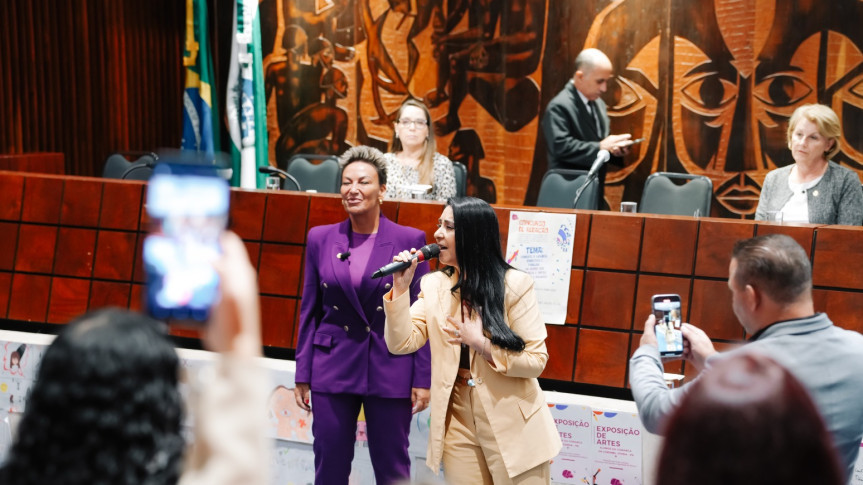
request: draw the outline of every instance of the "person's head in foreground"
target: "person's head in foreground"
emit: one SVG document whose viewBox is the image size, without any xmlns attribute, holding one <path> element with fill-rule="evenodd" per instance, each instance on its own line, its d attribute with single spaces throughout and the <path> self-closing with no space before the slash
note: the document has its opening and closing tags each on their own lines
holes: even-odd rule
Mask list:
<svg viewBox="0 0 863 485">
<path fill-rule="evenodd" d="M 173 345 L 167 338 L 162 324 L 143 315 L 119 309 L 106 309 L 87 314 L 68 324 L 45 352 L 21 422 L 7 460 L 0 471 L 0 484 L 174 484 L 180 476 L 184 443 L 181 433 L 183 407 L 178 387 L 178 359 Z"/>
<path fill-rule="evenodd" d="M 831 439 L 821 417 L 808 393 L 794 376 L 770 358 L 750 352 L 719 360 L 694 383 L 667 424 L 664 446 L 659 460 L 657 484 L 736 485 L 807 484 L 840 485 L 843 481 Z"/>
</svg>

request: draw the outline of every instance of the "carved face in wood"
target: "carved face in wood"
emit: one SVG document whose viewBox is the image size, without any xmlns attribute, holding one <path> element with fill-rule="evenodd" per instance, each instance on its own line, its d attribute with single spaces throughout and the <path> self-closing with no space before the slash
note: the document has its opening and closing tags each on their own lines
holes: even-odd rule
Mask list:
<svg viewBox="0 0 863 485">
<path fill-rule="evenodd" d="M 835 5 L 815 3 L 803 6 L 772 0 L 737 1 L 731 0 L 671 0 L 671 5 L 657 0 L 656 12 L 672 9 L 671 25 L 658 13 L 651 20 L 650 7 L 636 2 L 614 2 L 598 15 L 584 47 L 598 47 L 610 56 L 618 72 L 607 98 L 614 133 L 631 132 L 634 138 L 646 137 L 649 144 L 626 159 L 629 165 L 609 176 L 608 182 L 621 182 L 637 170 L 639 176 L 622 183 L 640 184 L 650 171 L 665 170 L 705 175 L 712 178 L 720 215 L 744 216 L 754 213 L 763 179 L 770 170 L 793 162 L 784 136 L 791 113 L 802 104 L 820 102 L 830 105 L 843 121 L 846 130 L 863 125 L 863 60 L 861 34 L 849 19 L 846 33 L 826 29 L 826 13 L 839 11 Z M 842 154 L 837 159 L 856 169 L 863 169 L 863 141 L 856 135 L 841 139 Z M 845 9 L 859 19 L 861 3 L 844 1 Z M 640 24 L 636 32 L 621 32 L 628 21 Z M 837 29 L 842 19 L 834 19 Z"/>
</svg>

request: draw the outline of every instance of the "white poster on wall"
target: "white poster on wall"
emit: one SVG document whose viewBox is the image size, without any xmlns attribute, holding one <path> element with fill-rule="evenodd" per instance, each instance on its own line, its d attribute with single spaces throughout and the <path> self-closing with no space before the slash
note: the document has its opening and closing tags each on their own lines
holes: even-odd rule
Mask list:
<svg viewBox="0 0 863 485">
<path fill-rule="evenodd" d="M 594 461 L 595 473 L 592 478 L 591 484 L 606 483 L 616 485 L 638 485 L 643 483 L 641 462 L 642 458 L 642 446 L 641 425 L 637 414 L 617 412 L 594 410 L 594 441 L 595 449 Z"/>
<path fill-rule="evenodd" d="M 556 404 L 550 407 L 551 412 L 562 442 L 562 448 L 559 454 L 551 461 L 551 474 L 553 483 L 568 484 L 578 484 L 589 483 L 589 479 L 593 474 L 594 444 L 592 410 L 589 406 L 577 405 Z"/>
<path fill-rule="evenodd" d="M 565 324 L 569 289 L 576 218 L 576 214 L 564 214 L 512 211 L 510 217 L 506 259 L 508 263 L 533 276 L 539 307 L 545 322 L 551 324 Z"/>
</svg>

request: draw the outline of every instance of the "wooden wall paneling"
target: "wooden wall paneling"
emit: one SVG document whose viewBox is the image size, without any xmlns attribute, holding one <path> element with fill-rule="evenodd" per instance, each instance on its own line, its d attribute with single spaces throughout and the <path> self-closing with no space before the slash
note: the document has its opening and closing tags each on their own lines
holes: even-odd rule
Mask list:
<svg viewBox="0 0 863 485">
<path fill-rule="evenodd" d="M 793 225 L 780 223 L 759 221 L 756 226 L 756 236 L 772 234 L 784 234 L 792 237 L 812 258 L 812 252 L 813 242 L 817 225 L 811 224 L 797 224 Z"/>
<path fill-rule="evenodd" d="M 43 177 L 27 177 L 24 189 L 21 217 L 23 221 L 41 223 L 55 224 L 59 222 L 63 191 L 63 178 L 47 176 Z"/>
<path fill-rule="evenodd" d="M 310 197 L 304 193 L 295 193 L 279 191 L 266 194 L 266 208 L 263 214 L 263 241 L 301 244 L 305 242 L 308 225 L 308 219 L 312 217 L 313 210 L 310 206 Z M 237 213 L 233 218 L 248 217 L 256 217 L 256 214 L 243 214 Z"/>
<path fill-rule="evenodd" d="M 565 322 L 569 324 L 578 324 L 580 321 L 581 307 L 581 301 L 584 284 L 584 275 L 585 271 L 581 269 L 572 269 L 570 277 L 569 289 Z"/>
<path fill-rule="evenodd" d="M 817 288 L 813 290 L 813 299 L 816 312 L 825 312 L 835 324 L 847 329 L 863 333 L 863 321 L 860 317 L 863 312 L 863 292 L 857 291 L 851 292 L 821 289 Z"/>
<path fill-rule="evenodd" d="M 18 235 L 18 247 L 15 260 L 15 272 L 30 272 L 51 274 L 53 266 L 58 231 L 57 227 L 31 224 L 21 224 Z"/>
<path fill-rule="evenodd" d="M 137 181 L 113 180 L 106 180 L 103 187 L 99 226 L 108 229 L 116 229 L 130 231 L 137 231 L 140 226 L 139 220 L 145 183 Z"/>
<path fill-rule="evenodd" d="M 51 294 L 48 306 L 48 314 L 46 320 L 47 323 L 60 323 L 64 324 L 87 312 L 90 289 L 90 281 L 86 279 L 53 277 L 51 284 Z"/>
<path fill-rule="evenodd" d="M 109 281 L 93 280 L 90 290 L 90 298 L 88 304 L 88 310 L 92 311 L 101 308 L 113 306 L 124 308 L 130 307 L 130 301 L 131 283 L 113 282 Z"/>
<path fill-rule="evenodd" d="M 573 377 L 573 372 L 575 360 L 575 353 L 577 332 L 577 328 L 572 326 L 552 325 L 546 325 L 546 329 L 548 334 L 546 341 L 549 357 L 545 368 L 540 377 L 565 381 L 571 381 Z"/>
<path fill-rule="evenodd" d="M 572 265 L 578 267 L 585 267 L 587 259 L 587 251 L 590 234 L 592 217 L 591 212 L 581 211 L 577 211 L 575 233 L 573 237 L 573 252 Z"/>
<path fill-rule="evenodd" d="M 863 247 L 859 230 L 851 227 L 837 226 L 823 226 L 817 228 L 815 234 L 815 245 L 813 257 L 813 286 L 852 288 L 860 288 L 863 284 Z"/>
<path fill-rule="evenodd" d="M 66 225 L 92 227 L 98 227 L 102 203 L 103 181 L 78 177 L 70 177 L 65 179 L 60 218 L 60 223 Z"/>
<path fill-rule="evenodd" d="M 593 384 L 614 387 L 624 387 L 627 366 L 630 334 L 623 332 L 615 332 L 580 328 L 578 334 L 578 343 L 575 363 L 574 382 Z"/>
<path fill-rule="evenodd" d="M 18 240 L 19 224 L 12 222 L 0 222 L 0 271 L 4 270 L 8 271 L 14 268 L 17 245 Z"/>
<path fill-rule="evenodd" d="M 597 212 L 592 215 L 587 261 L 587 267 L 594 268 L 613 269 L 631 271 L 637 271 L 641 247 L 641 239 L 643 216 L 639 215 L 622 215 Z"/>
<path fill-rule="evenodd" d="M 261 241 L 263 234 L 263 223 L 267 206 L 267 193 L 255 190 L 236 189 L 231 191 L 230 206 L 230 229 L 243 239 Z M 276 230 L 287 224 L 283 224 L 274 217 L 273 224 Z M 292 212 L 283 213 L 283 218 L 287 214 L 291 214 Z M 274 200 L 273 209 L 277 205 Z M 302 221 L 303 228 L 306 221 Z M 300 219 L 298 216 L 291 219 Z"/>
<path fill-rule="evenodd" d="M 0 171 L 0 220 L 6 220 L 15 221 L 20 220 L 24 197 L 24 176 L 21 174 Z"/>
<path fill-rule="evenodd" d="M 403 225 L 416 228 L 425 232 L 427 244 L 435 241 L 434 234 L 437 229 L 437 223 L 441 215 L 444 205 L 436 202 L 423 202 L 419 201 L 415 202 L 399 201 L 398 208 L 397 223 Z M 383 205 L 388 206 L 388 202 Z"/>
<path fill-rule="evenodd" d="M 8 319 L 37 322 L 45 322 L 51 286 L 51 276 L 22 273 L 15 273 L 12 278 L 12 285 L 8 315 Z"/>
<path fill-rule="evenodd" d="M 263 243 L 261 247 L 261 262 L 258 275 L 261 294 L 285 296 L 299 296 L 302 277 L 301 270 L 303 263 L 303 247 L 295 245 Z"/>
<path fill-rule="evenodd" d="M 144 241 L 147 235 L 147 232 L 139 232 L 136 244 L 136 248 L 134 254 L 132 281 L 136 283 L 146 283 L 146 273 L 143 261 L 143 249 Z"/>
<path fill-rule="evenodd" d="M 92 277 L 96 238 L 97 233 L 96 229 L 88 229 L 65 227 L 60 227 L 57 235 L 56 254 L 53 273 L 59 275 L 86 278 Z"/>
<path fill-rule="evenodd" d="M 689 322 L 705 331 L 707 335 L 713 339 L 732 340 L 740 340 L 744 338 L 744 331 L 733 312 L 731 294 L 726 281 L 714 280 L 694 279 L 689 316 Z"/>
<path fill-rule="evenodd" d="M 340 222 L 346 219 L 347 215 L 342 204 L 340 195 L 326 195 L 322 194 L 320 195 L 311 197 L 308 213 L 308 218 L 306 230 L 319 225 L 330 224 Z"/>
<path fill-rule="evenodd" d="M 5 318 L 7 317 L 9 305 L 12 282 L 12 273 L 0 271 L 0 318 Z"/>
<path fill-rule="evenodd" d="M 96 278 L 127 282 L 132 280 L 134 271 L 137 250 L 137 233 L 109 230 L 99 230 L 97 238 L 94 271 L 92 275 Z"/>
<path fill-rule="evenodd" d="M 710 218 L 699 220 L 699 233 L 696 253 L 695 276 L 727 278 L 732 249 L 737 240 L 754 237 L 755 224 Z"/>
<path fill-rule="evenodd" d="M 584 290 L 581 313 L 581 325 L 627 330 L 632 329 L 633 312 L 636 284 L 636 274 L 589 270 L 585 273 Z"/>
<path fill-rule="evenodd" d="M 294 329 L 295 314 L 298 306 L 298 300 L 288 298 L 271 296 L 262 296 L 260 300 L 261 304 L 262 328 L 262 339 L 263 345 L 268 346 L 287 348 L 293 348 L 292 340 Z"/>
<path fill-rule="evenodd" d="M 644 231 L 642 241 L 642 250 L 640 260 L 640 271 L 682 275 L 691 275 L 694 268 L 694 259 L 698 230 L 698 221 L 690 218 L 665 218 L 644 216 Z"/>
</svg>

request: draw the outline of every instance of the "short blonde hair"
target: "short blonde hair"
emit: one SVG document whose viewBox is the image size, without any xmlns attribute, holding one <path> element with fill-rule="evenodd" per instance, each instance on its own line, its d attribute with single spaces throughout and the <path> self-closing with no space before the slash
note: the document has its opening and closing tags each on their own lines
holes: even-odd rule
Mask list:
<svg viewBox="0 0 863 485">
<path fill-rule="evenodd" d="M 825 158 L 829 160 L 833 157 L 840 151 L 839 142 L 841 135 L 841 126 L 840 121 L 837 115 L 830 107 L 820 104 L 806 104 L 796 109 L 790 118 L 787 131 L 787 141 L 790 149 L 793 133 L 797 125 L 803 118 L 815 124 L 820 134 L 829 140 L 834 140 L 832 148 L 824 154 Z"/>
</svg>

